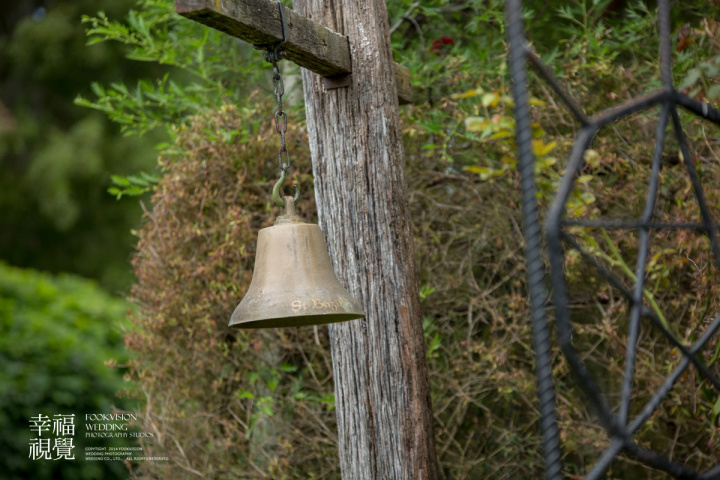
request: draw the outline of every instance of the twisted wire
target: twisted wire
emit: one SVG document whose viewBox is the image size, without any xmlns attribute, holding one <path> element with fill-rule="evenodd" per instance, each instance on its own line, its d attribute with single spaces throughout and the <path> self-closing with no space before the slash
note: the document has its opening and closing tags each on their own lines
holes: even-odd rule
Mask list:
<svg viewBox="0 0 720 480">
<path fill-rule="evenodd" d="M 536 355 L 536 377 L 540 415 L 540 424 L 543 441 L 543 451 L 545 462 L 545 474 L 547 480 L 562 480 L 562 453 L 555 409 L 556 402 L 551 359 L 551 338 L 545 310 L 547 294 L 544 283 L 545 274 L 542 258 L 540 221 L 539 222 L 534 170 L 534 156 L 532 152 L 531 122 L 528 101 L 526 62 L 527 47 L 521 13 L 521 0 L 507 0 L 506 5 L 506 15 L 508 38 L 510 53 L 510 68 L 515 106 L 516 130 L 516 143 L 518 151 L 518 169 L 521 181 L 522 211 L 526 249 L 526 260 L 529 292 L 532 314 L 533 343 Z"/>
</svg>

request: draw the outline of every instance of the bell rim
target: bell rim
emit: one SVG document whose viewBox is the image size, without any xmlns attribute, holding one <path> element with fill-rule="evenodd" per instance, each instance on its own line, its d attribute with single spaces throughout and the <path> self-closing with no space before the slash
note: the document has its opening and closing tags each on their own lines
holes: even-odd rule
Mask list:
<svg viewBox="0 0 720 480">
<path fill-rule="evenodd" d="M 345 313 L 331 313 L 307 315 L 291 315 L 280 317 L 269 318 L 246 319 L 235 321 L 232 318 L 228 326 L 237 328 L 250 329 L 279 328 L 297 327 L 338 323 L 361 319 L 366 317 L 365 313 L 357 312 L 347 312 Z"/>
</svg>

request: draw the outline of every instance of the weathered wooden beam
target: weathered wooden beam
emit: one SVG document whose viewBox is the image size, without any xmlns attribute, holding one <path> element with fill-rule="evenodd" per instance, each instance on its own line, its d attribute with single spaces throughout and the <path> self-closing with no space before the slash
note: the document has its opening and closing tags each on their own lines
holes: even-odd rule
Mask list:
<svg viewBox="0 0 720 480">
<path fill-rule="evenodd" d="M 274 0 L 175 0 L 176 11 L 183 16 L 255 45 L 268 45 L 282 41 L 282 30 L 278 6 Z M 352 74 L 350 49 L 347 37 L 334 32 L 322 25 L 298 14 L 291 9 L 285 8 L 285 17 L 287 41 L 283 47 L 287 59 L 324 77 Z M 404 104 L 412 102 L 410 75 L 408 68 L 395 63 L 395 71 L 399 103 Z"/>
</svg>

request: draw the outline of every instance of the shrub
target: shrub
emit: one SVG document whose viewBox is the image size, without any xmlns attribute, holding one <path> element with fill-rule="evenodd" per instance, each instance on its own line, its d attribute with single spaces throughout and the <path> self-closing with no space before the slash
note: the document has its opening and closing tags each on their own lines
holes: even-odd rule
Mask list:
<svg viewBox="0 0 720 480">
<path fill-rule="evenodd" d="M 135 265 L 138 282 L 132 292 L 141 309 L 134 319 L 137 329 L 127 337 L 127 345 L 135 352 L 131 369 L 140 382 L 145 424 L 155 426 L 160 434 L 143 446 L 154 455 L 171 457 L 170 463 L 149 462 L 141 466 L 140 472 L 153 478 L 183 477 L 196 470 L 211 478 L 321 478 L 336 470 L 332 381 L 325 329 L 284 329 L 248 332 L 228 329 L 227 322 L 250 282 L 257 229 L 271 225 L 272 206 L 269 193 L 280 172 L 277 166 L 278 137 L 267 117 L 271 105 L 259 105 L 242 111 L 230 106 L 198 117 L 177 132 L 177 154 L 160 159 L 165 173 L 154 194 L 152 211 L 147 212 L 145 225 L 139 233 L 139 250 Z M 290 183 L 301 185 L 300 211 L 309 221 L 315 217 L 309 168 L 309 155 L 304 130 L 292 121 L 287 133 L 292 162 Z"/>
<path fill-rule="evenodd" d="M 3 452 L 5 478 L 64 478 L 81 479 L 122 478 L 127 475 L 125 466 L 116 462 L 86 462 L 82 451 L 86 443 L 78 434 L 80 420 L 85 413 L 110 412 L 113 406 L 130 407 L 128 400 L 115 397 L 115 393 L 124 387 L 121 373 L 105 364 L 123 364 L 125 360 L 121 328 L 127 325 L 127 303 L 105 293 L 94 283 L 68 275 L 51 276 L 0 264 L 0 403 L 0 446 Z M 30 430 L 30 418 L 41 414 L 52 418 L 57 414 L 75 414 L 75 460 L 47 461 L 29 459 L 29 439 L 38 435 Z"/>
</svg>

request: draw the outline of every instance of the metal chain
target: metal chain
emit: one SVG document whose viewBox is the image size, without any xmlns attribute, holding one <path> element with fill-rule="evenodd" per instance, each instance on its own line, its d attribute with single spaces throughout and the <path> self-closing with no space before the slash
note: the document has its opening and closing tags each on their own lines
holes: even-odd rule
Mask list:
<svg viewBox="0 0 720 480">
<path fill-rule="evenodd" d="M 278 51 L 279 44 L 272 51 L 268 51 L 268 60 L 272 63 L 273 69 L 272 81 L 274 88 L 274 93 L 276 97 L 278 106 L 277 110 L 274 114 L 276 129 L 280 136 L 281 144 L 278 155 L 280 169 L 286 171 L 290 164 L 289 153 L 286 144 L 285 134 L 287 130 L 287 115 L 283 108 L 283 102 L 282 97 L 284 93 L 284 82 L 278 66 L 277 61 L 282 58 L 282 52 Z M 285 155 L 285 159 L 283 162 L 283 152 Z"/>
<path fill-rule="evenodd" d="M 281 22 L 283 39 L 276 44 L 267 47 L 266 60 L 272 64 L 273 68 L 272 80 L 274 88 L 274 93 L 276 97 L 278 106 L 277 110 L 274 114 L 276 129 L 280 136 L 281 145 L 278 154 L 278 159 L 281 172 L 281 176 L 279 180 L 275 185 L 272 192 L 272 198 L 278 206 L 285 207 L 285 202 L 281 194 L 281 190 L 286 178 L 290 162 L 289 152 L 286 145 L 285 134 L 287 130 L 287 114 L 283 109 L 283 104 L 282 97 L 284 93 L 284 82 L 279 68 L 278 63 L 284 56 L 284 51 L 280 50 L 281 46 L 286 43 L 287 39 L 284 11 L 284 5 L 282 1 L 278 0 L 279 13 Z M 295 185 L 295 190 L 294 201 L 297 201 L 299 197 L 299 187 Z M 283 152 L 286 158 L 283 161 Z"/>
</svg>

